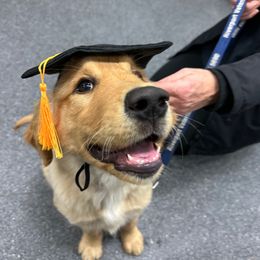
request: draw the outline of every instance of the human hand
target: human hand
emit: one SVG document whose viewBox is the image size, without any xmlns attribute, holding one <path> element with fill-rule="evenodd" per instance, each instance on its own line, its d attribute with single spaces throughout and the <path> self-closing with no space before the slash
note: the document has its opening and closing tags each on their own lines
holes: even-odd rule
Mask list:
<svg viewBox="0 0 260 260">
<path fill-rule="evenodd" d="M 242 20 L 247 20 L 252 18 L 257 14 L 259 13 L 258 7 L 259 9 L 260 5 L 260 0 L 247 0 L 246 8 L 245 8 L 244 12 L 241 17 Z M 233 7 L 234 7 L 238 0 L 231 0 L 231 3 Z"/>
<path fill-rule="evenodd" d="M 155 86 L 162 88 L 167 91 L 170 95 L 169 102 L 175 112 L 179 114 L 183 115 L 198 109 L 206 106 L 215 102 L 218 96 L 219 88 L 218 81 L 215 75 L 210 71 L 206 69 L 200 69 L 184 68 L 173 74 L 164 78 L 159 81 L 155 82 Z"/>
</svg>

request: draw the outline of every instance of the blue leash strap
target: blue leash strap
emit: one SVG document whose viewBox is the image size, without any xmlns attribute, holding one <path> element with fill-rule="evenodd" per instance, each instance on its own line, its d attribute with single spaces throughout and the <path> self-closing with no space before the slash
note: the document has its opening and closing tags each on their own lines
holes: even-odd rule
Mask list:
<svg viewBox="0 0 260 260">
<path fill-rule="evenodd" d="M 237 35 L 242 28 L 245 23 L 244 21 L 240 21 L 243 13 L 245 9 L 247 0 L 239 0 L 230 15 L 226 25 L 207 63 L 206 68 L 213 68 L 219 65 L 221 62 L 227 49 L 231 42 Z M 167 139 L 164 150 L 162 152 L 162 161 L 164 165 L 168 165 L 178 145 L 181 136 L 186 130 L 188 126 L 188 122 L 196 111 L 185 115 L 181 121 L 178 125 L 176 129 L 174 129 L 175 132 L 173 137 Z"/>
<path fill-rule="evenodd" d="M 243 26 L 245 22 L 240 20 L 246 5 L 247 0 L 240 0 L 237 4 L 230 16 L 219 40 L 212 54 L 209 59 L 208 64 L 207 62 L 206 68 L 213 68 L 219 65 L 232 39 L 234 39 Z"/>
</svg>

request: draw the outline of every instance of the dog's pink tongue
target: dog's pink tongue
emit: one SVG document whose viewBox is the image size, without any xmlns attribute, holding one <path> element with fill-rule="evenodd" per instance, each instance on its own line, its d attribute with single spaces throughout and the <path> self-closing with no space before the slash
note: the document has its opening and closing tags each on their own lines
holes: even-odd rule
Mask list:
<svg viewBox="0 0 260 260">
<path fill-rule="evenodd" d="M 157 151 L 152 142 L 144 141 L 126 149 L 118 154 L 117 160 L 115 165 L 116 169 L 121 170 L 132 171 L 138 173 L 148 173 L 155 172 L 160 168 L 162 163 L 161 158 L 159 151 Z"/>
<path fill-rule="evenodd" d="M 134 161 L 146 160 L 151 161 L 158 159 L 159 155 L 159 154 L 156 150 L 153 143 L 151 142 L 142 142 L 132 147 L 127 149 L 127 156 L 129 160 Z"/>
<path fill-rule="evenodd" d="M 146 158 L 153 155 L 155 153 L 156 153 L 154 146 L 152 142 L 141 142 L 143 143 L 135 144 L 137 145 L 131 147 L 127 149 L 127 153 L 133 157 L 140 158 Z"/>
</svg>

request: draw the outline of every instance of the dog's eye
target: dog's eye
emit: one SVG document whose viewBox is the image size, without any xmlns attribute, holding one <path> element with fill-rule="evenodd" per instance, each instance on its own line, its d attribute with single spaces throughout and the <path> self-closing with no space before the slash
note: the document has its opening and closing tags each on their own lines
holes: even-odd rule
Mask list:
<svg viewBox="0 0 260 260">
<path fill-rule="evenodd" d="M 138 77 L 143 80 L 143 76 L 141 72 L 137 70 L 133 70 L 133 74 L 134 74 Z"/>
<path fill-rule="evenodd" d="M 89 91 L 93 89 L 94 85 L 94 82 L 88 79 L 84 80 L 82 80 L 78 85 L 75 90 L 76 93 L 84 93 Z"/>
</svg>

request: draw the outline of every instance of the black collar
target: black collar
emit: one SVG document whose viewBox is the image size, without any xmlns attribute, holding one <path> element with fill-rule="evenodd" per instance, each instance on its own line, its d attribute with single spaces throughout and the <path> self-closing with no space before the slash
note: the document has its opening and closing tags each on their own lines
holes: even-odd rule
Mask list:
<svg viewBox="0 0 260 260">
<path fill-rule="evenodd" d="M 75 182 L 78 187 L 81 190 L 79 191 L 83 191 L 85 190 L 89 187 L 90 181 L 90 175 L 89 164 L 85 163 L 84 163 L 77 172 L 75 178 Z M 81 174 L 84 169 L 85 177 L 85 182 L 83 188 L 80 184 L 80 180 L 79 182 L 80 176 Z M 153 185 L 153 189 L 155 189 L 159 183 L 158 179 Z"/>
</svg>

